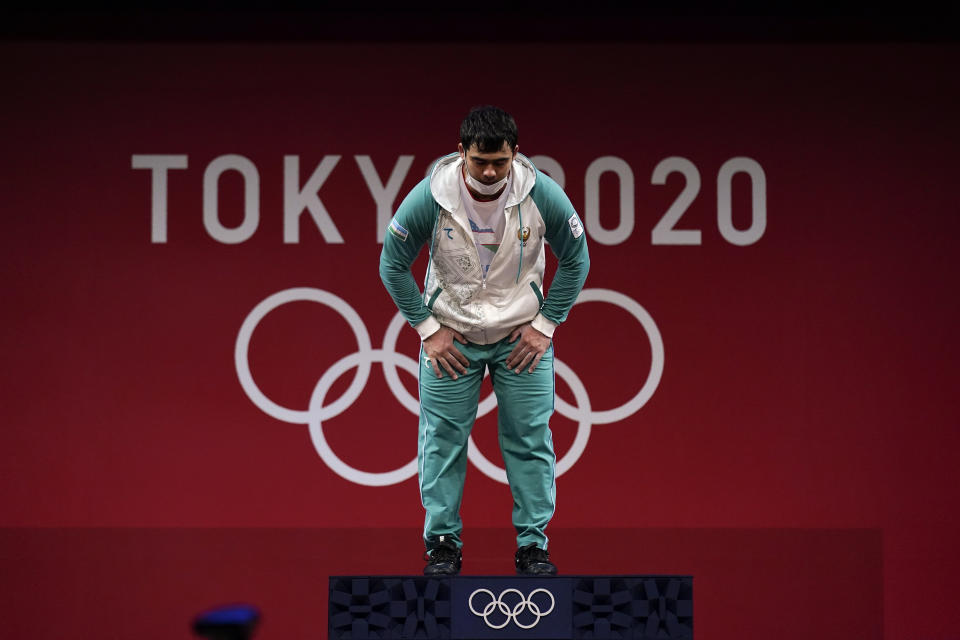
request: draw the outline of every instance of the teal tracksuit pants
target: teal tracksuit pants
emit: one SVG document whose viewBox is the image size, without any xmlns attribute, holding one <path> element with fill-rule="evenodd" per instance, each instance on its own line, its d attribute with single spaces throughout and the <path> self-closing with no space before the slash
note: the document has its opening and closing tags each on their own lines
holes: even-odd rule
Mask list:
<svg viewBox="0 0 960 640">
<path fill-rule="evenodd" d="M 462 526 L 460 511 L 467 464 L 468 438 L 476 418 L 481 384 L 485 370 L 489 369 L 498 404 L 498 422 L 499 442 L 513 499 L 512 521 L 517 533 L 518 547 L 534 543 L 544 549 L 548 546 L 545 529 L 555 510 L 555 456 L 549 423 L 554 407 L 554 365 L 552 344 L 532 374 L 523 369 L 518 375 L 503 364 L 514 346 L 506 339 L 487 345 L 454 343 L 469 361 L 468 371 L 454 380 L 444 371 L 439 379 L 421 355 L 419 379 L 420 409 L 418 455 L 421 500 L 426 512 L 424 538 L 427 549 L 433 548 L 439 535 L 446 535 L 460 546 Z"/>
</svg>

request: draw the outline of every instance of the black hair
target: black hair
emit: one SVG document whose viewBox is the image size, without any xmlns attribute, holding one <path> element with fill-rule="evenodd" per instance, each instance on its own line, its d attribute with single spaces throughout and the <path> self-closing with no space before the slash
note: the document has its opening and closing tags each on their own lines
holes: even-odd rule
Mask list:
<svg viewBox="0 0 960 640">
<path fill-rule="evenodd" d="M 505 141 L 508 145 L 511 151 L 517 146 L 518 136 L 517 126 L 512 116 L 500 108 L 488 105 L 474 107 L 466 116 L 460 126 L 460 139 L 465 151 L 470 149 L 471 145 L 476 144 L 480 152 L 487 153 L 498 152 L 502 147 Z"/>
</svg>

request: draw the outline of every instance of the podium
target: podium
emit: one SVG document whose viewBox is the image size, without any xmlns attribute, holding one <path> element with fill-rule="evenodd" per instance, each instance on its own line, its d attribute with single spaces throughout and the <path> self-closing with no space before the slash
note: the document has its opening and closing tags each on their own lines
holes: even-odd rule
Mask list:
<svg viewBox="0 0 960 640">
<path fill-rule="evenodd" d="M 331 576 L 329 580 L 328 639 L 333 640 L 400 639 L 503 640 L 564 640 L 582 638 L 631 640 L 693 638 L 692 576 L 654 575 L 589 575 L 547 577 L 523 576 L 457 576 L 440 578 L 419 576 Z"/>
</svg>

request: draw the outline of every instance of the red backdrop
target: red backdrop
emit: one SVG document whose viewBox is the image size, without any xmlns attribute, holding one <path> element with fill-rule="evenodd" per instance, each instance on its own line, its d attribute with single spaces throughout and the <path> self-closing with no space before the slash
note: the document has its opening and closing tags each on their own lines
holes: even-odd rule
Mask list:
<svg viewBox="0 0 960 640">
<path fill-rule="evenodd" d="M 696 627 L 702 637 L 955 638 L 958 559 L 957 299 L 958 48 L 914 45 L 497 45 L 487 50 L 497 63 L 475 77 L 464 70 L 473 45 L 182 45 L 4 44 L 2 50 L 2 343 L 3 355 L 0 506 L 2 617 L 16 636 L 62 637 L 64 627 L 160 638 L 187 637 L 189 615 L 220 600 L 246 599 L 264 606 L 262 637 L 324 637 L 327 574 L 420 572 L 420 509 L 415 479 L 368 487 L 319 455 L 321 438 L 344 466 L 380 474 L 405 467 L 415 455 L 414 378 L 402 367 L 417 351 L 416 334 L 403 326 L 394 349 L 381 350 L 396 311 L 378 279 L 378 198 L 386 216 L 438 156 L 455 150 L 459 120 L 474 103 L 495 103 L 512 112 L 520 125 L 520 149 L 563 182 L 587 229 L 593 263 L 586 287 L 602 300 L 579 304 L 555 336 L 561 408 L 553 424 L 559 453 L 569 467 L 560 478 L 551 549 L 564 573 L 679 573 L 695 575 Z M 471 464 L 464 505 L 467 573 L 511 571 L 510 497 L 506 486 Z M 273 308 L 253 328 L 251 312 L 271 296 L 297 287 L 338 307 L 297 299 Z M 493 412 L 480 417 L 474 435 L 478 451 L 499 466 Z M 397 384 L 384 379 L 383 359 L 400 365 Z M 252 330 L 247 358 L 237 346 L 245 321 Z M 370 338 L 362 350 L 344 313 Z M 310 398 L 326 373 L 326 399 Z M 357 362 L 370 373 L 352 387 Z"/>
</svg>

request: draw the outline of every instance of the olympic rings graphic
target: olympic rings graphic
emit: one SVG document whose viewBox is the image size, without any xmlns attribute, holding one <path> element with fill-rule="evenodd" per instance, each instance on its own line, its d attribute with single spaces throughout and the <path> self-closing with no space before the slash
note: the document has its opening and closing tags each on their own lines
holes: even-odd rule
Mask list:
<svg viewBox="0 0 960 640">
<path fill-rule="evenodd" d="M 544 617 L 552 612 L 555 606 L 555 599 L 552 593 L 546 589 L 540 588 L 533 590 L 527 598 L 520 591 L 514 588 L 506 588 L 497 598 L 489 589 L 481 588 L 472 592 L 468 600 L 468 604 L 470 611 L 479 617 L 483 618 L 488 627 L 495 629 L 501 629 L 505 627 L 512 621 L 519 627 L 523 629 L 533 628 Z M 538 605 L 533 601 L 533 595 L 539 592 L 544 592 L 550 599 L 550 604 L 548 609 L 541 611 Z M 474 597 L 480 594 L 485 594 L 489 596 L 490 602 L 484 606 L 483 610 L 479 611 L 474 608 Z M 523 624 L 518 617 L 524 610 L 528 610 L 535 618 L 531 624 Z M 516 594 L 521 599 L 511 608 L 504 600 L 504 596 L 510 593 Z M 498 610 L 505 618 L 502 623 L 492 623 L 489 615 Z"/>
<path fill-rule="evenodd" d="M 340 459 L 329 446 L 323 432 L 323 422 L 339 415 L 355 402 L 365 387 L 373 363 L 382 363 L 386 383 L 399 403 L 414 415 L 419 415 L 419 400 L 404 387 L 399 378 L 398 367 L 416 377 L 419 372 L 419 362 L 395 351 L 398 336 L 406 323 L 399 311 L 387 327 L 381 349 L 374 349 L 364 322 L 353 308 L 341 298 L 324 290 L 303 287 L 287 289 L 269 296 L 254 307 L 242 323 L 235 342 L 234 361 L 240 384 L 249 398 L 261 411 L 280 421 L 308 426 L 312 442 L 321 459 L 336 473 L 348 481 L 367 486 L 385 486 L 402 482 L 417 474 L 416 458 L 399 468 L 386 472 L 368 472 L 352 467 Z M 278 307 L 294 301 L 309 301 L 326 305 L 341 315 L 350 327 L 357 341 L 357 351 L 339 359 L 320 377 L 311 394 L 307 410 L 295 410 L 277 404 L 264 394 L 253 379 L 249 363 L 249 344 L 255 329 L 265 316 Z M 662 338 L 656 323 L 641 305 L 624 294 L 609 289 L 583 289 L 575 303 L 606 302 L 624 309 L 639 323 L 646 333 L 651 349 L 651 368 L 644 383 L 633 398 L 613 409 L 594 411 L 585 387 L 573 370 L 559 359 L 554 359 L 555 374 L 564 380 L 573 393 L 576 407 L 555 396 L 555 412 L 579 423 L 572 446 L 556 464 L 556 475 L 560 476 L 571 468 L 584 452 L 593 425 L 617 422 L 634 414 L 646 404 L 655 392 L 663 373 L 665 356 Z M 468 459 L 487 476 L 507 485 L 506 471 L 483 456 L 470 436 L 468 440 Z M 356 367 L 357 373 L 343 395 L 328 404 L 324 404 L 328 392 L 341 375 Z M 496 405 L 496 396 L 491 393 L 479 403 L 477 417 L 486 416 Z"/>
</svg>

